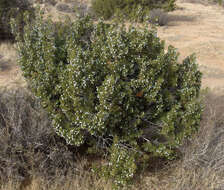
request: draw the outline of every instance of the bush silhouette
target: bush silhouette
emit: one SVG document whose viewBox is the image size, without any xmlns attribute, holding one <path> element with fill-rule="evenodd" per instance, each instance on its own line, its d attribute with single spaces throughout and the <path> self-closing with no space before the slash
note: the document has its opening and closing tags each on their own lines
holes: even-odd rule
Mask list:
<svg viewBox="0 0 224 190">
<path fill-rule="evenodd" d="M 184 139 L 191 136 L 198 129 L 202 108 L 198 99 L 201 83 L 201 74 L 198 68 L 193 55 L 186 58 L 181 65 L 177 62 L 178 54 L 174 48 L 170 46 L 166 52 L 163 42 L 157 37 L 155 31 L 144 28 L 139 29 L 132 27 L 128 29 L 111 24 L 100 22 L 93 24 L 92 20 L 88 17 L 81 18 L 74 22 L 59 23 L 55 24 L 50 20 L 45 21 L 40 17 L 31 25 L 26 25 L 24 40 L 18 43 L 19 61 L 23 73 L 35 95 L 40 98 L 42 105 L 51 116 L 55 130 L 61 136 L 65 138 L 68 144 L 79 146 L 85 143 L 98 150 L 105 150 L 113 144 L 115 138 L 117 146 L 113 145 L 111 159 L 118 158 L 113 152 L 120 153 L 115 148 L 120 146 L 126 156 L 131 150 L 140 155 L 158 156 L 173 159 L 175 155 L 175 149 L 179 147 Z M 123 175 L 133 176 L 129 173 L 122 174 L 122 170 L 112 169 L 117 173 L 121 173 L 121 180 L 125 179 Z M 129 159 L 130 163 L 135 159 Z M 113 159 L 110 163 L 116 163 Z M 123 164 L 118 164 L 119 168 Z M 122 182 L 120 184 L 127 184 Z"/>
</svg>

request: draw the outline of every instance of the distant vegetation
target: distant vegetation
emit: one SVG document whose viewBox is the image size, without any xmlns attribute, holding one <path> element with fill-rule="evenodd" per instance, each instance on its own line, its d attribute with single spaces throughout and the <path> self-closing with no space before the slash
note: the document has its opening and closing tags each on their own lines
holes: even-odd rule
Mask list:
<svg viewBox="0 0 224 190">
<path fill-rule="evenodd" d="M 224 1 L 222 0 L 212 0 L 215 2 L 219 4 L 220 5 L 224 5 Z"/>
<path fill-rule="evenodd" d="M 117 17 L 122 18 L 129 19 L 133 21 L 142 21 L 146 19 L 149 14 L 151 10 L 160 8 L 166 11 L 171 11 L 175 9 L 175 0 L 105 0 L 93 0 L 91 1 L 93 10 L 97 16 L 102 17 L 105 19 L 109 19 L 113 17 Z"/>
</svg>

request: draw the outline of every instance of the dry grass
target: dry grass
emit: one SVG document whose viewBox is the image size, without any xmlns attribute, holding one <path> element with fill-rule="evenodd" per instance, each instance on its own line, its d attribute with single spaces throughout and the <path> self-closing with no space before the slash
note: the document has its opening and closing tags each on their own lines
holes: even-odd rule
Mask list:
<svg viewBox="0 0 224 190">
<path fill-rule="evenodd" d="M 38 101 L 25 89 L 18 89 L 10 90 L 1 89 L 0 94 L 0 169 L 0 183 L 6 182 L 10 179 L 20 182 L 27 178 L 32 178 L 34 175 L 43 177 L 47 180 L 51 180 L 57 176 L 65 176 L 70 171 L 76 171 L 76 149 L 74 148 L 70 149 L 66 144 L 64 140 L 56 136 L 51 126 L 51 124 L 46 113 L 42 110 Z"/>
<path fill-rule="evenodd" d="M 8 70 L 9 69 L 14 65 L 15 65 L 17 56 L 15 48 L 13 44 L 9 42 L 5 41 L 1 42 L 0 43 L 0 71 Z"/>
<path fill-rule="evenodd" d="M 67 17 L 71 18 L 72 19 L 76 19 L 78 15 L 82 17 L 88 14 L 94 16 L 90 7 L 91 5 L 90 0 L 44 0 L 46 1 L 38 0 L 33 0 L 33 3 L 34 7 L 39 6 L 44 12 L 46 17 L 50 16 L 51 17 L 53 21 L 57 22 L 63 20 Z"/>
<path fill-rule="evenodd" d="M 177 172 L 175 188 L 173 189 L 182 190 L 194 189 L 197 190 L 220 190 L 224 188 L 224 118 L 224 104 L 223 100 L 224 96 L 217 97 L 216 95 L 210 93 L 206 96 L 205 103 L 205 110 L 203 118 L 199 132 L 194 139 L 190 142 L 190 145 L 186 145 L 183 149 L 184 156 L 181 165 L 177 166 Z"/>
<path fill-rule="evenodd" d="M 11 59 L 16 60 L 16 58 L 17 54 L 14 46 L 11 42 L 3 41 L 4 42 L 0 42 L 0 52 L 1 52 L 0 54 L 5 56 L 3 57 L 6 59 Z"/>
<path fill-rule="evenodd" d="M 9 88 L 20 87 L 18 86 L 22 87 L 26 86 L 26 83 L 23 77 L 22 76 L 21 70 L 20 70 L 18 65 L 17 64 L 17 53 L 15 47 L 15 45 L 7 41 L 1 41 L 0 44 L 0 87 L 4 86 L 5 87 Z"/>
</svg>

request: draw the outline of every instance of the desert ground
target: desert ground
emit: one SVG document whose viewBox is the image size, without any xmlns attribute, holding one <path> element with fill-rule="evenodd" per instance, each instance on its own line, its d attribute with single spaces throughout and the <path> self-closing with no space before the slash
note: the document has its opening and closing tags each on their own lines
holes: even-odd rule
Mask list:
<svg viewBox="0 0 224 190">
<path fill-rule="evenodd" d="M 161 38 L 165 40 L 167 44 L 170 44 L 177 48 L 180 53 L 180 59 L 181 59 L 189 55 L 189 54 L 196 53 L 198 63 L 200 68 L 203 73 L 203 87 L 209 87 L 213 92 L 220 93 L 224 94 L 224 10 L 222 7 L 215 5 L 209 5 L 197 3 L 186 3 L 182 1 L 178 1 L 177 6 L 178 4 L 179 9 L 171 13 L 173 16 L 173 20 L 166 26 L 158 28 L 158 33 Z"/>
</svg>

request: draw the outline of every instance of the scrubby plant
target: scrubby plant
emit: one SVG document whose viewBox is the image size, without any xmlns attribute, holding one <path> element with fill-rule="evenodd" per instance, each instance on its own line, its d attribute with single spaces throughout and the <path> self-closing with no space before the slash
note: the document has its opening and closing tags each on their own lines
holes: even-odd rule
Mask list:
<svg viewBox="0 0 224 190">
<path fill-rule="evenodd" d="M 224 3 L 224 1 L 222 0 L 212 0 L 215 2 L 219 4 L 219 5 L 223 5 Z"/>
<path fill-rule="evenodd" d="M 23 29 L 24 24 L 23 15 L 25 11 L 29 11 L 31 14 L 33 11 L 31 5 L 28 0 L 0 0 L 0 39 L 4 40 L 5 39 L 13 39 L 13 36 L 11 30 L 10 23 L 10 19 L 12 18 L 16 19 L 17 23 L 18 23 L 17 32 L 21 33 Z"/>
<path fill-rule="evenodd" d="M 80 18 L 74 22 L 70 22 L 54 24 L 51 20 L 44 20 L 40 17 L 32 24 L 25 27 L 24 43 L 21 39 L 18 43 L 19 61 L 23 74 L 36 96 L 40 98 L 42 105 L 51 116 L 55 130 L 59 135 L 65 138 L 68 144 L 79 146 L 85 143 L 100 150 L 106 150 L 113 144 L 111 152 L 111 159 L 113 175 L 123 175 L 122 168 L 123 159 L 132 160 L 129 156 L 130 152 L 134 152 L 141 157 L 156 156 L 171 159 L 175 158 L 175 151 L 181 144 L 184 139 L 190 137 L 198 129 L 202 108 L 198 99 L 201 83 L 201 75 L 193 55 L 186 58 L 181 65 L 177 62 L 178 54 L 172 46 L 165 50 L 164 43 L 157 36 L 155 31 L 147 28 L 126 28 L 102 22 L 94 24 L 89 17 Z M 115 149 L 121 150 L 122 159 L 118 159 L 120 152 Z M 114 169 L 115 161 L 120 169 Z"/>
<path fill-rule="evenodd" d="M 166 11 L 171 11 L 175 9 L 175 0 L 92 0 L 92 6 L 93 10 L 97 16 L 102 17 L 105 19 L 109 19 L 114 16 L 116 16 L 120 18 L 123 18 L 138 21 L 143 21 L 149 14 L 151 9 L 156 9 L 160 8 L 165 10 Z"/>
</svg>

